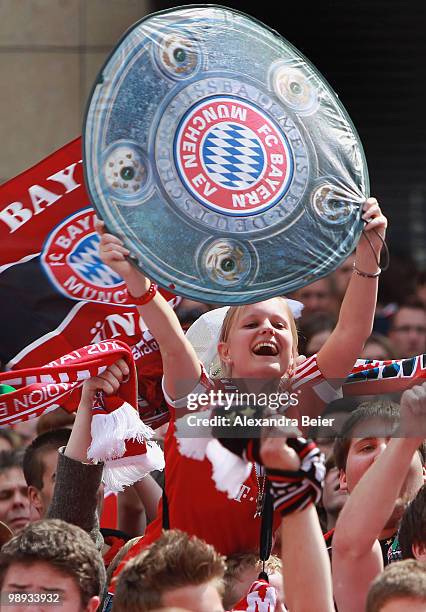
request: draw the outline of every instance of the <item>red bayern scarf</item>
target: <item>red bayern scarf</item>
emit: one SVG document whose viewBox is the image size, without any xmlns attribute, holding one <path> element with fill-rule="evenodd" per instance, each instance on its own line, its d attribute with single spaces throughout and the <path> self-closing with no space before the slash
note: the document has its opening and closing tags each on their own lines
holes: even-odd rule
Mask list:
<svg viewBox="0 0 426 612">
<path fill-rule="evenodd" d="M 422 384 L 422 379 L 426 379 L 426 354 L 416 356 L 404 359 L 382 361 L 374 360 L 357 360 L 350 375 L 346 380 L 343 386 L 343 391 L 344 395 L 364 395 L 381 394 L 402 392 L 416 384 Z"/>
<path fill-rule="evenodd" d="M 93 461 L 105 461 L 104 480 L 109 490 L 118 491 L 138 480 L 154 469 L 164 469 L 164 458 L 161 450 L 155 442 L 151 441 L 153 431 L 142 422 L 137 411 L 137 392 L 136 371 L 131 349 L 125 343 L 115 340 L 109 340 L 82 347 L 43 366 L 0 373 L 0 383 L 13 386 L 16 390 L 0 396 L 0 426 L 8 425 L 38 417 L 59 407 L 77 407 L 81 388 L 85 380 L 98 375 L 120 358 L 125 359 L 129 367 L 129 377 L 120 387 L 120 396 L 103 397 L 100 393 L 93 407 L 92 430 L 92 443 L 88 451 L 88 457 Z"/>
</svg>

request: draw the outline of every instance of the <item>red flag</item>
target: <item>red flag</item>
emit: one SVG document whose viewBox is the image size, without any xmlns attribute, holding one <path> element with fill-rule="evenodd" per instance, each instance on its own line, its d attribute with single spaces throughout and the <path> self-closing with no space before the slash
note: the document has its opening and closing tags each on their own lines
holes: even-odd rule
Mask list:
<svg viewBox="0 0 426 612">
<path fill-rule="evenodd" d="M 0 276 L 2 335 L 0 350 L 0 360 L 9 369 L 25 368 L 40 365 L 83 345 L 111 338 L 125 341 L 131 346 L 139 374 L 139 407 L 147 421 L 155 427 L 167 420 L 167 410 L 159 387 L 162 371 L 162 364 L 157 344 L 146 328 L 135 307 L 125 303 L 125 283 L 98 258 L 98 237 L 94 228 L 95 211 L 91 206 L 83 181 L 83 171 L 81 157 L 81 139 L 77 138 L 33 167 L 0 187 Z M 166 290 L 160 290 L 175 306 L 179 300 Z"/>
<path fill-rule="evenodd" d="M 75 211 L 89 206 L 89 199 L 83 184 L 83 173 L 81 157 L 81 139 L 77 138 L 33 167 L 2 185 L 0 189 L 0 237 L 2 247 L 0 257 L 0 273 L 8 266 L 24 261 L 39 254 L 48 233 L 61 221 Z"/>
</svg>

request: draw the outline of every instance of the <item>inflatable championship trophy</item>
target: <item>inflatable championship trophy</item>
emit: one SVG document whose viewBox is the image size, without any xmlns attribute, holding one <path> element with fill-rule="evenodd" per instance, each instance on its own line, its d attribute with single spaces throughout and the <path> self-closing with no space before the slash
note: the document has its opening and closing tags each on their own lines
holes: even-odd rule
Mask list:
<svg viewBox="0 0 426 612">
<path fill-rule="evenodd" d="M 141 270 L 162 286 L 188 298 L 215 303 L 249 303 L 288 293 L 330 273 L 352 252 L 362 230 L 361 207 L 369 189 L 366 164 L 359 138 L 342 104 L 319 72 L 289 43 L 262 24 L 241 13 L 212 5 L 184 7 L 150 15 L 132 27 L 123 37 L 103 67 L 94 86 L 85 119 L 84 150 L 86 181 L 92 202 L 109 231 L 121 237 Z"/>
</svg>

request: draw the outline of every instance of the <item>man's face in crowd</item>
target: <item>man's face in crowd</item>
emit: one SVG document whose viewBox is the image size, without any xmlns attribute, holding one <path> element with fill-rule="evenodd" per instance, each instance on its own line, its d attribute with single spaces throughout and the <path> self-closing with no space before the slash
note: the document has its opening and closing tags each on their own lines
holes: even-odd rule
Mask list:
<svg viewBox="0 0 426 612">
<path fill-rule="evenodd" d="M 340 472 L 340 485 L 341 489 L 350 493 L 365 473 L 385 449 L 391 438 L 389 437 L 355 437 L 360 428 L 364 433 L 366 429 L 366 421 L 355 428 L 353 433 L 354 437 L 351 441 L 347 457 L 346 468 Z M 407 501 L 411 501 L 415 496 L 424 483 L 424 470 L 419 452 L 415 452 L 413 456 L 408 473 L 400 492 L 400 496 L 396 503 L 395 509 L 386 526 L 385 529 L 395 526 L 401 517 Z M 377 423 L 370 421 L 371 432 L 377 431 Z M 383 425 L 380 429 L 384 430 Z"/>
<path fill-rule="evenodd" d="M 57 465 L 58 461 L 58 450 L 54 448 L 44 451 L 41 458 L 43 468 L 42 481 L 42 489 L 40 490 L 34 486 L 29 486 L 28 488 L 30 503 L 31 521 L 39 520 L 45 517 L 53 496 L 55 486 Z M 102 511 L 104 498 L 104 486 L 101 484 L 98 491 L 98 512 L 100 517 Z"/>
<path fill-rule="evenodd" d="M 326 279 L 321 279 L 311 284 L 306 286 L 295 292 L 295 298 L 304 304 L 303 316 L 316 312 L 329 313 L 333 313 L 335 306 L 332 294 L 331 293 L 329 281 Z"/>
<path fill-rule="evenodd" d="M 424 353 L 426 349 L 426 312 L 418 308 L 403 307 L 395 314 L 389 334 L 389 338 L 394 346 L 398 358 L 406 358 L 418 355 Z"/>
<path fill-rule="evenodd" d="M 18 467 L 13 467 L 3 471 L 0 475 L 0 520 L 5 523 L 15 532 L 26 526 L 30 520 L 30 505 L 28 495 L 28 490 L 23 473 L 22 469 Z"/>
<path fill-rule="evenodd" d="M 61 572 L 48 563 L 42 561 L 29 564 L 14 563 L 10 566 L 5 575 L 2 588 L 3 597 L 7 598 L 9 594 L 18 594 L 26 593 L 31 594 L 40 593 L 53 600 L 59 597 L 60 605 L 56 606 L 51 602 L 37 604 L 33 603 L 26 605 L 22 603 L 11 604 L 7 606 L 8 612 L 49 612 L 55 609 L 59 609 L 63 612 L 94 612 L 97 608 L 100 601 L 99 597 L 92 597 L 86 607 L 82 608 L 80 591 L 77 582 L 71 577 Z"/>
<path fill-rule="evenodd" d="M 54 489 L 58 457 L 58 449 L 49 449 L 42 453 L 41 461 L 43 466 L 42 485 L 42 489 L 40 490 L 33 486 L 29 486 L 29 494 L 31 505 L 31 519 L 32 521 L 44 518 L 52 498 Z"/>
<path fill-rule="evenodd" d="M 224 612 L 221 595 L 220 595 L 217 582 L 215 580 L 199 585 L 190 585 L 168 590 L 163 593 L 161 600 L 164 607 L 180 607 L 191 612 Z"/>
</svg>

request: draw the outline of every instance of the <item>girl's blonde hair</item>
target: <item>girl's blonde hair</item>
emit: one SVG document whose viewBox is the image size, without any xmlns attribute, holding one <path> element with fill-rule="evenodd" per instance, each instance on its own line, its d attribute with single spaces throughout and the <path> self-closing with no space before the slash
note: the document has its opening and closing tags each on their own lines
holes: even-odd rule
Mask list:
<svg viewBox="0 0 426 612">
<path fill-rule="evenodd" d="M 248 305 L 241 306 L 230 306 L 224 318 L 219 337 L 219 342 L 227 342 L 232 328 L 236 323 L 243 312 Z M 280 297 L 275 298 L 281 301 L 286 311 L 289 320 L 291 333 L 293 340 L 292 355 L 294 360 L 298 355 L 298 333 L 296 324 L 293 313 L 290 308 L 285 298 Z M 231 373 L 227 364 L 220 358 L 221 366 L 221 374 L 225 376 L 231 376 Z"/>
</svg>

